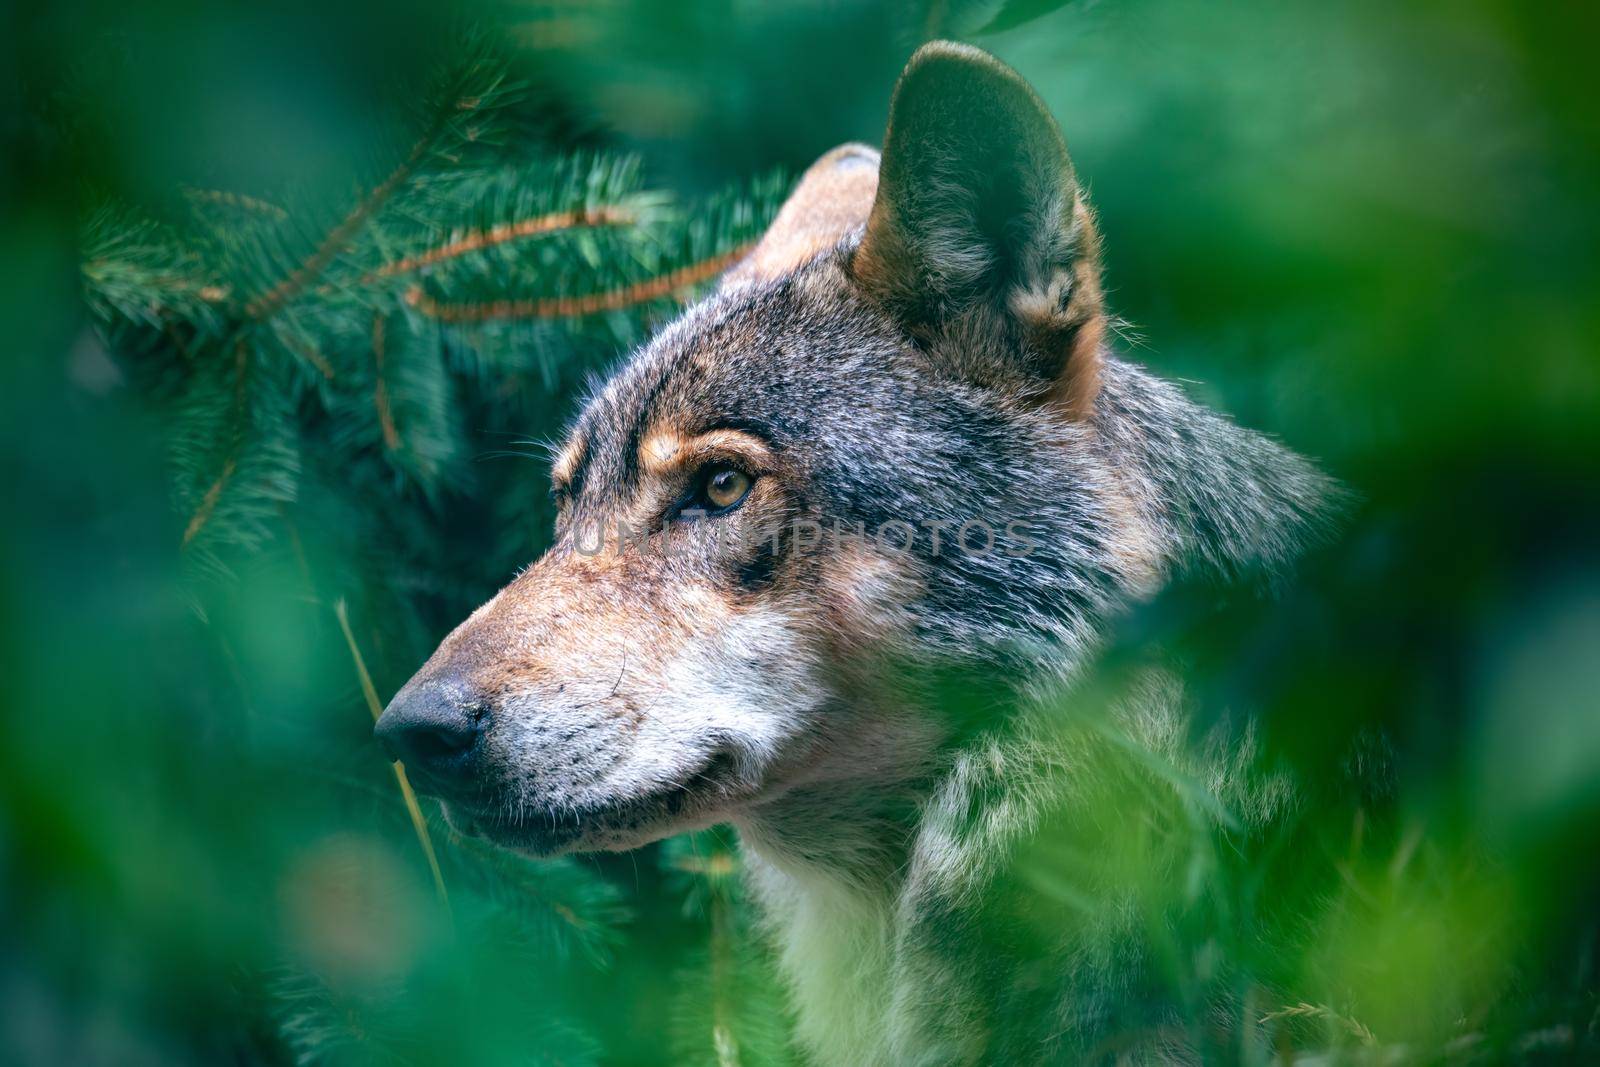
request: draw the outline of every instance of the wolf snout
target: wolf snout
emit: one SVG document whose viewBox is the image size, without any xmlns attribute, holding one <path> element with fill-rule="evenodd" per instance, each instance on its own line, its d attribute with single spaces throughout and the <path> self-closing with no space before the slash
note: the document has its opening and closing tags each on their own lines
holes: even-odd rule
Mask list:
<svg viewBox="0 0 1600 1067">
<path fill-rule="evenodd" d="M 404 763 L 419 780 L 419 787 L 446 790 L 466 784 L 474 773 L 488 716 L 476 703 L 462 699 L 461 689 L 447 680 L 431 680 L 406 686 L 393 700 L 375 725 L 374 736 L 392 757 Z"/>
</svg>

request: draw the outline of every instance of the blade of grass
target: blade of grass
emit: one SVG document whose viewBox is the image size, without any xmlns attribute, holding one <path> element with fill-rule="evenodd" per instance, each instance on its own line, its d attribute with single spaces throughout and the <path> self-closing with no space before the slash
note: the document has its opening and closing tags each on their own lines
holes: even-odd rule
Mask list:
<svg viewBox="0 0 1600 1067">
<path fill-rule="evenodd" d="M 395 761 L 392 766 L 399 788 L 417 836 L 426 857 L 440 903 L 449 913 L 450 902 L 435 849 L 424 817 L 401 762 Z M 334 603 L 334 610 L 353 660 L 362 690 L 374 722 L 382 715 L 382 706 L 350 625 L 346 604 L 342 598 Z"/>
</svg>

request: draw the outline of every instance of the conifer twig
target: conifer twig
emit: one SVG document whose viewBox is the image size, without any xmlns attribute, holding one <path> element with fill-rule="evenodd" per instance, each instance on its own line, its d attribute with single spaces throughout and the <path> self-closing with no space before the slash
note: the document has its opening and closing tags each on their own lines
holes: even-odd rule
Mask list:
<svg viewBox="0 0 1600 1067">
<path fill-rule="evenodd" d="M 223 492 L 237 465 L 236 457 L 230 455 L 226 459 L 220 473 L 208 488 L 196 510 L 192 515 L 183 534 L 180 547 L 187 548 L 209 520 Z"/>
<path fill-rule="evenodd" d="M 502 320 L 577 317 L 631 306 L 661 297 L 713 277 L 735 263 L 753 246 L 753 242 L 656 277 L 604 292 L 575 297 L 562 297 L 455 304 L 436 302 L 418 285 L 407 292 L 405 301 L 424 315 L 447 323 L 464 323 Z"/>
<path fill-rule="evenodd" d="M 293 337 L 280 332 L 279 337 L 280 341 L 295 354 L 301 357 L 320 373 L 326 381 L 332 382 L 335 378 L 335 372 L 332 366 L 325 357 L 312 346 Z"/>
<path fill-rule="evenodd" d="M 494 226 L 486 230 L 476 231 L 430 249 L 380 266 L 363 277 L 359 284 L 370 284 L 378 279 L 411 272 L 440 262 L 486 248 L 516 240 L 572 228 L 629 225 L 637 222 L 637 216 L 632 212 L 617 206 L 605 205 L 595 208 L 556 212 Z"/>
<path fill-rule="evenodd" d="M 192 201 L 218 204 L 270 217 L 281 222 L 288 218 L 288 212 L 278 205 L 256 197 L 225 190 L 197 188 L 190 187 L 184 190 L 186 196 Z"/>
<path fill-rule="evenodd" d="M 237 469 L 238 456 L 243 440 L 243 414 L 245 403 L 245 381 L 248 359 L 248 351 L 242 335 L 235 345 L 235 376 L 233 406 L 231 414 L 234 423 L 230 451 L 218 476 L 208 488 L 186 526 L 179 548 L 187 548 L 209 521 L 229 481 Z"/>
<path fill-rule="evenodd" d="M 375 379 L 374 401 L 379 419 L 385 445 L 388 450 L 395 451 L 401 447 L 401 439 L 392 414 L 385 376 L 385 363 L 386 321 L 381 313 L 373 317 L 372 343 L 376 368 Z"/>
<path fill-rule="evenodd" d="M 347 245 L 359 230 L 411 175 L 416 166 L 427 154 L 442 127 L 442 123 L 418 141 L 406 158 L 378 185 L 362 198 L 344 219 L 330 231 L 314 252 L 294 271 L 272 288 L 249 302 L 245 308 L 245 315 L 254 321 L 269 318 L 305 289 Z"/>
<path fill-rule="evenodd" d="M 450 903 L 441 868 L 427 825 L 402 763 L 396 761 L 391 765 L 415 831 L 428 863 L 436 892 L 442 906 L 449 912 Z M 375 722 L 381 717 L 382 707 L 351 628 L 346 604 L 342 598 L 335 602 L 334 610 L 352 658 L 368 708 Z"/>
</svg>

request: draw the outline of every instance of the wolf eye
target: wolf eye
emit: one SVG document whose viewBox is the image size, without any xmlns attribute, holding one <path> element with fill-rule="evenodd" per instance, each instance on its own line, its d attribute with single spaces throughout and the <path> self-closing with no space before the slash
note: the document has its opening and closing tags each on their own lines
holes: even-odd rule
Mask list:
<svg viewBox="0 0 1600 1067">
<path fill-rule="evenodd" d="M 727 511 L 740 503 L 748 493 L 753 483 L 752 477 L 744 471 L 731 465 L 718 463 L 707 467 L 701 475 L 699 494 L 707 506 L 706 510 L 713 512 Z"/>
</svg>

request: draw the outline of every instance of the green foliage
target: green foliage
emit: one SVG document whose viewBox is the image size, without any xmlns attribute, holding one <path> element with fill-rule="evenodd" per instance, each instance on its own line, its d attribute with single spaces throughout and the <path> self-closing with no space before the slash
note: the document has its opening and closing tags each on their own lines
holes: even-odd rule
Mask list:
<svg viewBox="0 0 1600 1067">
<path fill-rule="evenodd" d="M 735 843 L 718 831 L 705 831 L 668 840 L 662 850 L 667 886 L 683 898 L 685 916 L 710 927 L 709 942 L 689 955 L 673 977 L 675 992 L 670 1033 L 672 1062 L 685 1065 L 779 1065 L 793 1063 L 783 996 L 775 976 L 769 951 L 751 928 L 751 917 L 742 898 L 739 857 Z"/>
<path fill-rule="evenodd" d="M 370 743 L 370 709 L 333 605 L 341 601 L 380 700 L 395 691 L 446 630 L 538 553 L 549 530 L 545 459 L 586 380 L 638 342 L 770 218 L 791 174 L 837 142 L 878 139 L 894 74 L 923 36 L 973 34 L 1025 74 L 1060 119 L 1106 234 L 1108 283 L 1131 356 L 1320 461 L 1362 497 L 1340 537 L 1269 603 L 1247 590 L 1174 589 L 1128 618 L 1095 683 L 1062 711 L 1074 791 L 1017 850 L 1017 906 L 993 937 L 1019 953 L 1071 936 L 1078 947 L 1072 1015 L 1040 1025 L 1180 1026 L 1215 1062 L 1257 1064 L 1309 1049 L 1331 1062 L 1582 1062 L 1600 1040 L 1595 633 L 1600 613 L 1600 397 L 1593 17 L 1565 4 L 1036 2 L 504 4 L 467 40 L 429 5 L 115 5 L 94 1 L 8 21 L 0 49 L 24 88 L 0 163 L 9 286 L 0 295 L 0 462 L 14 506 L 0 530 L 0 705 L 0 1043 L 21 1063 L 785 1063 L 787 1020 L 725 837 L 704 833 L 627 855 L 537 864 L 457 838 L 422 806 L 449 903 L 442 902 L 394 775 Z M 1118 718 L 1121 685 L 1158 650 L 1191 686 L 1191 730 Z M 1149 1019 L 1156 1001 L 1183 1005 L 1182 1019 Z"/>
<path fill-rule="evenodd" d="M 980 35 L 999 33 L 1016 28 L 1052 12 L 1066 5 L 1071 0 L 1005 0 L 992 19 L 975 32 Z"/>
<path fill-rule="evenodd" d="M 470 40 L 426 90 L 412 139 L 343 201 L 318 185 L 266 197 L 190 188 L 180 218 L 163 224 L 116 206 L 95 208 L 83 234 L 85 295 L 105 343 L 161 424 L 190 595 L 247 695 L 257 687 L 256 665 L 232 651 L 260 639 L 262 592 L 286 578 L 292 597 L 274 596 L 280 624 L 301 628 L 338 599 L 353 604 L 352 681 L 370 654 L 388 681 L 424 656 L 442 620 L 459 615 L 534 551 L 543 494 L 538 473 L 505 463 L 487 472 L 472 438 L 501 437 L 513 451 L 556 428 L 556 400 L 605 356 L 644 337 L 650 318 L 708 279 L 767 225 L 788 183 L 778 175 L 686 205 L 644 188 L 638 161 L 609 153 L 560 150 L 523 131 L 527 98 L 503 54 Z M 574 861 L 538 863 L 459 838 L 438 822 L 421 829 L 440 858 L 444 899 L 435 904 L 404 869 L 420 859 L 394 782 L 364 734 L 369 712 L 355 699 L 322 700 L 316 713 L 260 722 L 239 744 L 310 753 L 275 790 L 349 813 L 348 832 L 285 847 L 289 951 L 268 987 L 277 1036 L 295 1062 L 595 1063 L 597 1020 L 569 1001 L 561 975 L 608 968 L 633 916 L 616 884 Z M 757 959 L 729 896 L 683 917 L 710 942 L 703 953 L 725 1005 L 735 993 L 723 961 Z M 786 1041 L 772 1014 L 751 1028 L 718 1022 L 682 1045 L 740 1041 L 754 1062 Z M 486 556 L 468 563 L 450 549 L 450 516 L 465 509 L 505 535 Z"/>
<path fill-rule="evenodd" d="M 218 570 L 225 555 L 256 552 L 305 481 L 329 474 L 344 488 L 362 486 L 376 514 L 396 495 L 437 511 L 449 498 L 476 495 L 474 457 L 462 434 L 463 419 L 491 419 L 491 432 L 515 434 L 526 394 L 548 394 L 594 365 L 600 354 L 639 340 L 648 311 L 710 276 L 726 254 L 758 235 L 786 185 L 777 177 L 687 206 L 643 190 L 637 161 L 587 153 L 560 154 L 516 135 L 523 88 L 508 78 L 506 61 L 477 44 L 429 88 L 417 140 L 347 206 L 312 190 L 288 207 L 228 192 L 191 190 L 181 230 L 106 207 L 91 214 L 84 238 L 86 295 L 115 351 L 164 407 L 178 508 L 189 517 L 183 544 L 197 563 Z M 419 552 L 410 559 L 413 573 L 426 571 Z M 686 271 L 679 284 L 651 287 Z"/>
</svg>

